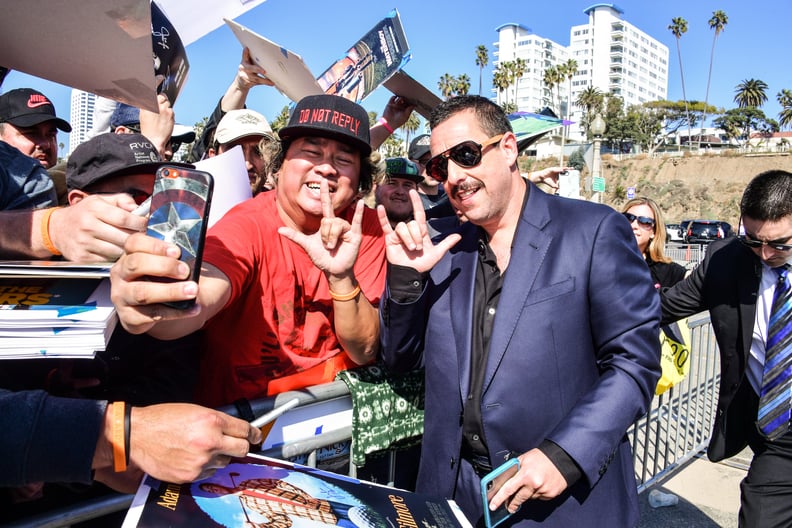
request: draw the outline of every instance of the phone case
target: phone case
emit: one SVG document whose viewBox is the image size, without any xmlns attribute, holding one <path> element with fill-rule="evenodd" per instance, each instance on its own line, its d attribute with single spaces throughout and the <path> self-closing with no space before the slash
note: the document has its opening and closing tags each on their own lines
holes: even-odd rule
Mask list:
<svg viewBox="0 0 792 528">
<path fill-rule="evenodd" d="M 492 512 L 489 508 L 489 502 L 504 483 L 518 472 L 520 465 L 519 458 L 511 458 L 488 474 L 483 477 L 481 481 L 481 495 L 483 503 L 483 507 L 485 524 L 486 528 L 493 528 L 507 519 L 511 514 L 506 508 L 506 501 L 496 510 Z"/>
<path fill-rule="evenodd" d="M 151 202 L 150 215 L 147 227 L 147 234 L 178 245 L 181 250 L 180 259 L 190 267 L 190 280 L 199 281 L 204 241 L 213 188 L 213 177 L 207 172 L 189 168 L 165 165 L 157 171 Z M 194 300 L 164 303 L 175 308 L 186 309 L 194 305 Z"/>
</svg>

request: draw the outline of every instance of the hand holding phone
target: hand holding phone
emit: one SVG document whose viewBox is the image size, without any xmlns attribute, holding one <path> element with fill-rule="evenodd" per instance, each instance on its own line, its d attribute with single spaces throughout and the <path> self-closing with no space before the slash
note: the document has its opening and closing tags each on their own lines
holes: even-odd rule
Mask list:
<svg viewBox="0 0 792 528">
<path fill-rule="evenodd" d="M 176 244 L 181 250 L 179 259 L 187 264 L 190 268 L 189 280 L 197 282 L 200 275 L 201 261 L 213 186 L 213 178 L 209 173 L 191 168 L 176 166 L 163 166 L 157 172 L 151 199 L 150 215 L 147 227 L 148 235 Z M 188 309 L 196 302 L 192 299 L 185 301 L 176 301 L 163 304 L 179 309 Z"/>
<path fill-rule="evenodd" d="M 504 501 L 495 511 L 491 511 L 489 507 L 490 502 L 506 481 L 513 477 L 518 471 L 520 467 L 520 463 L 518 458 L 512 458 L 483 477 L 481 481 L 481 495 L 483 503 L 483 507 L 485 524 L 487 528 L 493 528 L 508 518 L 512 514 L 507 510 L 508 500 Z"/>
</svg>

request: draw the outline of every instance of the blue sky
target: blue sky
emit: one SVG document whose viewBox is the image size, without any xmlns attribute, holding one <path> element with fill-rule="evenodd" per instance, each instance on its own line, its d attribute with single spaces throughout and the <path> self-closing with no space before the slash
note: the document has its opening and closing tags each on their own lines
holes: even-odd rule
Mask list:
<svg viewBox="0 0 792 528">
<path fill-rule="evenodd" d="M 414 56 L 404 70 L 436 93 L 440 75 L 467 73 L 471 79 L 471 94 L 478 91 L 479 70 L 475 63 L 475 48 L 483 43 L 492 53 L 497 36 L 495 28 L 505 23 L 519 23 L 532 29 L 535 34 L 568 46 L 570 26 L 586 23 L 588 17 L 582 12 L 596 2 L 589 0 L 557 0 L 551 3 L 532 0 L 514 0 L 502 2 L 423 0 L 384 1 L 380 0 L 268 0 L 238 18 L 238 22 L 300 55 L 315 75 L 319 74 L 395 6 L 399 11 Z M 768 101 L 763 108 L 767 116 L 776 119 L 780 108 L 775 99 L 776 93 L 785 88 L 792 89 L 792 56 L 789 52 L 788 0 L 766 0 L 762 2 L 746 2 L 742 0 L 667 0 L 663 2 L 640 0 L 622 0 L 614 4 L 624 11 L 624 19 L 669 47 L 669 99 L 683 99 L 675 39 L 667 28 L 675 16 L 688 20 L 688 31 L 680 41 L 687 96 L 691 100 L 704 100 L 713 34 L 707 23 L 714 10 L 724 10 L 730 21 L 717 40 L 709 102 L 720 107 L 732 108 L 735 88 L 743 79 L 759 78 L 768 84 Z M 241 47 L 229 29 L 224 26 L 186 47 L 191 67 L 187 82 L 175 106 L 177 122 L 191 125 L 210 113 L 233 78 L 241 55 Z M 3 91 L 25 86 L 39 89 L 53 100 L 58 114 L 68 118 L 70 88 L 12 71 L 3 84 Z M 272 119 L 289 100 L 272 88 L 257 87 L 249 94 L 248 105 Z M 362 103 L 367 109 L 381 112 L 390 93 L 381 87 Z M 483 95 L 491 95 L 492 56 L 484 72 Z"/>
</svg>

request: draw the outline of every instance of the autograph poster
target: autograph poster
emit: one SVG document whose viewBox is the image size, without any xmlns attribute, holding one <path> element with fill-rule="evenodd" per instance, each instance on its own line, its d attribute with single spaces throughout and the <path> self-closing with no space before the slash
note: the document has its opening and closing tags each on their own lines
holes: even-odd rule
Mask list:
<svg viewBox="0 0 792 528">
<path fill-rule="evenodd" d="M 402 68 L 411 58 L 408 42 L 397 10 L 394 9 L 368 32 L 338 60 L 320 75 L 317 80 L 325 93 L 339 95 L 359 103 L 375 89 Z"/>
<path fill-rule="evenodd" d="M 390 528 L 399 526 L 419 528 L 471 528 L 454 502 L 360 481 L 344 476 L 259 456 L 250 455 L 241 459 L 235 459 L 225 468 L 219 470 L 211 477 L 194 483 L 179 485 L 165 483 L 146 477 L 137 493 L 122 528 L 197 527 L 219 527 L 324 528 L 328 526 L 339 526 L 345 528 Z"/>
</svg>

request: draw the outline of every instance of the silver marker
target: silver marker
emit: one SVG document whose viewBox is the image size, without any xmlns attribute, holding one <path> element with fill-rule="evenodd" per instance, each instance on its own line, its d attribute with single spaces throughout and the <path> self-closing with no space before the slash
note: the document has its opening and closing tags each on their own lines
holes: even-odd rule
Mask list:
<svg viewBox="0 0 792 528">
<path fill-rule="evenodd" d="M 256 428 L 260 428 L 270 422 L 273 421 L 286 412 L 299 404 L 300 402 L 299 398 L 295 398 L 277 407 L 249 423 Z"/>
</svg>

